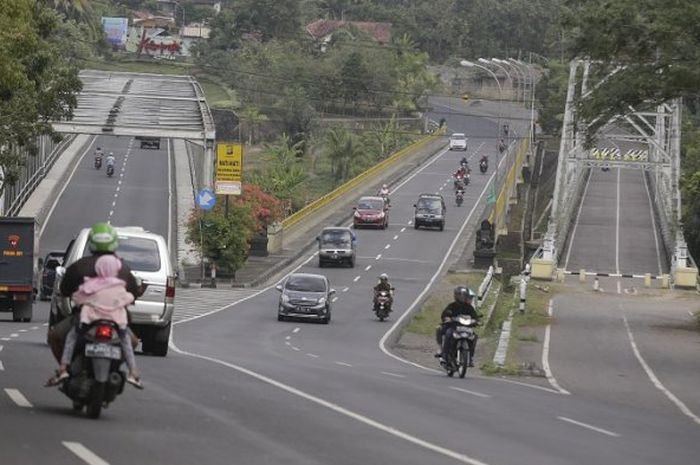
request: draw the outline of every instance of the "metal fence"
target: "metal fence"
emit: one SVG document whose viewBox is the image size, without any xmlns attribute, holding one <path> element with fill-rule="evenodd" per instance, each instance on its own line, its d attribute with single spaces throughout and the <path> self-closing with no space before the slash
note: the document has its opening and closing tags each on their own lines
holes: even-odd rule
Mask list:
<svg viewBox="0 0 700 465">
<path fill-rule="evenodd" d="M 24 167 L 22 167 L 19 178 L 15 184 L 6 186 L 0 204 L 1 209 L 0 213 L 4 216 L 16 216 L 19 212 L 40 181 L 44 178 L 59 156 L 72 141 L 75 135 L 68 135 L 60 142 L 55 142 L 48 136 L 43 136 L 39 137 L 37 142 L 39 149 L 39 153 L 34 156 L 30 155 L 24 148 L 11 148 L 16 155 L 21 155 L 26 159 Z"/>
</svg>

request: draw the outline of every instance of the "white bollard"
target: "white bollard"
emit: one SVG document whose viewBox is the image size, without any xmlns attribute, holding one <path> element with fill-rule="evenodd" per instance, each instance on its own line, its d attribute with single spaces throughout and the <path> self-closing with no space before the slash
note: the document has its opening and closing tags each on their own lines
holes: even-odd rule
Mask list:
<svg viewBox="0 0 700 465">
<path fill-rule="evenodd" d="M 520 313 L 524 313 L 526 304 L 527 292 L 527 282 L 524 276 L 525 275 L 521 275 L 521 279 L 519 289 L 520 302 L 519 303 L 519 309 Z"/>
<path fill-rule="evenodd" d="M 583 283 L 586 281 L 586 274 L 585 269 L 581 269 L 579 273 L 579 280 L 582 284 Z"/>
<path fill-rule="evenodd" d="M 598 277 L 595 277 L 593 285 L 593 290 L 597 292 L 600 291 L 599 285 L 599 281 Z"/>
</svg>

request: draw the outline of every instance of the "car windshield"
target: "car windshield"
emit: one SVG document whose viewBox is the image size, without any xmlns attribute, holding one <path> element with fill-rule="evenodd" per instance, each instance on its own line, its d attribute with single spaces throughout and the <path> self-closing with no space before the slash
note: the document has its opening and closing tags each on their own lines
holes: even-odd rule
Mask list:
<svg viewBox="0 0 700 465">
<path fill-rule="evenodd" d="M 452 140 L 463 140 L 465 139 L 465 135 L 461 133 L 456 133 L 451 136 Z"/>
<path fill-rule="evenodd" d="M 151 272 L 158 272 L 161 268 L 160 254 L 157 242 L 152 239 L 137 237 L 131 237 L 119 236 L 119 245 L 116 254 L 121 259 L 134 271 Z M 90 255 L 89 244 L 86 245 L 83 256 Z"/>
<path fill-rule="evenodd" d="M 439 213 L 441 209 L 441 200 L 434 198 L 420 198 L 416 206 L 417 210 L 428 211 L 431 213 Z"/>
<path fill-rule="evenodd" d="M 325 282 L 321 277 L 307 276 L 291 276 L 287 281 L 285 286 L 287 290 L 310 292 L 325 292 L 326 288 Z"/>
<path fill-rule="evenodd" d="M 382 209 L 382 201 L 380 200 L 360 200 L 360 201 L 357 208 L 363 210 L 378 210 Z"/>
<path fill-rule="evenodd" d="M 324 231 L 321 236 L 321 244 L 346 245 L 350 245 L 352 237 L 350 231 Z"/>
</svg>

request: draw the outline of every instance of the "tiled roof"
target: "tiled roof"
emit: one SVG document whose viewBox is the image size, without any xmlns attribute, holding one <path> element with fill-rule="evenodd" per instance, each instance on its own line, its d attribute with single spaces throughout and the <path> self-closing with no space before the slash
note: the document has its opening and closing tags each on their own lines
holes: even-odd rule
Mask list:
<svg viewBox="0 0 700 465">
<path fill-rule="evenodd" d="M 391 31 L 392 23 L 368 22 L 362 22 L 319 19 L 307 25 L 305 30 L 316 40 L 324 38 L 345 26 L 351 25 L 371 35 L 377 41 L 385 44 L 391 42 Z"/>
</svg>

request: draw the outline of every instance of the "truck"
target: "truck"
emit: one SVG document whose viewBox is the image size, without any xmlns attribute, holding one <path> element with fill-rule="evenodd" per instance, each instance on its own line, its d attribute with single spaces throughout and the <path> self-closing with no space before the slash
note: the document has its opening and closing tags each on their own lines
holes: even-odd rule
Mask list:
<svg viewBox="0 0 700 465">
<path fill-rule="evenodd" d="M 38 230 L 35 219 L 31 217 L 0 217 L 0 312 L 12 312 L 14 322 L 30 322 L 33 314 L 33 306 L 35 298 L 37 274 L 41 259 L 35 261 L 35 257 L 38 257 Z"/>
</svg>

